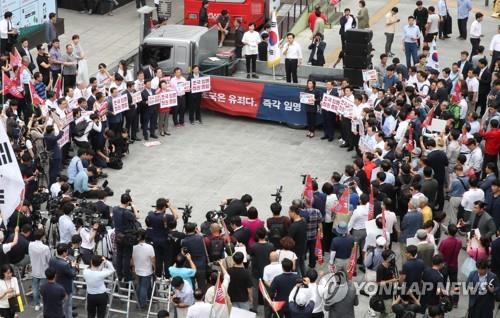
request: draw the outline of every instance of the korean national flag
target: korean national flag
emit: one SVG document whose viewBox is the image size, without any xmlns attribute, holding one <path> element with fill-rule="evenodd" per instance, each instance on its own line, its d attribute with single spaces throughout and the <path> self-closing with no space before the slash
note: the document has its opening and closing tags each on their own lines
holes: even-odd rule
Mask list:
<svg viewBox="0 0 500 318">
<path fill-rule="evenodd" d="M 18 163 L 6 132 L 5 126 L 1 120 L 0 123 L 0 210 L 2 219 L 6 222 L 13 213 L 21 201 L 22 197 L 22 193 L 25 187 Z"/>
</svg>

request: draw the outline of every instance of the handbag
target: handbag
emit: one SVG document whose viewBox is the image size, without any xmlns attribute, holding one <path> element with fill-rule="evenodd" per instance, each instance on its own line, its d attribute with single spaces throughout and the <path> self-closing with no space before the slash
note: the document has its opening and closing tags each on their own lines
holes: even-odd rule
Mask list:
<svg viewBox="0 0 500 318">
<path fill-rule="evenodd" d="M 472 271 L 476 270 L 476 261 L 472 258 L 469 255 L 467 258 L 462 264 L 460 268 L 460 272 L 466 277 L 468 278 L 471 272 L 474 272 Z"/>
<path fill-rule="evenodd" d="M 385 312 L 385 305 L 381 295 L 375 294 L 370 298 L 369 303 L 370 308 L 377 312 L 381 312 L 379 313 Z"/>
<path fill-rule="evenodd" d="M 24 305 L 21 296 L 19 295 L 20 296 L 15 296 L 8 299 L 9 305 L 11 312 L 17 312 L 21 313 L 24 312 Z"/>
</svg>

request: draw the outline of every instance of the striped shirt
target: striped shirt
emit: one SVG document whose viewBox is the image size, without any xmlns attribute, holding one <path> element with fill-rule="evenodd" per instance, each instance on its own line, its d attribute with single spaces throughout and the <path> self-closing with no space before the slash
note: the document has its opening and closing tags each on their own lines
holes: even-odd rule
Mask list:
<svg viewBox="0 0 500 318">
<path fill-rule="evenodd" d="M 46 85 L 42 82 L 40 82 L 35 84 L 35 89 L 38 96 L 44 100 L 48 99 L 47 98 L 46 93 Z"/>
</svg>

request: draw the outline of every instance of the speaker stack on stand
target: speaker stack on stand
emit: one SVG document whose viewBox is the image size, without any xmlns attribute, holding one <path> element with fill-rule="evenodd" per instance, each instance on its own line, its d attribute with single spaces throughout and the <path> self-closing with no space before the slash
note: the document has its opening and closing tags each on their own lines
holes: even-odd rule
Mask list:
<svg viewBox="0 0 500 318">
<path fill-rule="evenodd" d="M 361 30 L 357 29 L 350 29 L 345 32 L 345 40 L 343 60 L 344 76 L 352 86 L 363 87 L 363 82 L 362 69 L 371 69 L 372 65 L 371 57 L 372 47 L 371 41 L 373 37 L 373 33 L 371 29 L 365 29 Z"/>
</svg>

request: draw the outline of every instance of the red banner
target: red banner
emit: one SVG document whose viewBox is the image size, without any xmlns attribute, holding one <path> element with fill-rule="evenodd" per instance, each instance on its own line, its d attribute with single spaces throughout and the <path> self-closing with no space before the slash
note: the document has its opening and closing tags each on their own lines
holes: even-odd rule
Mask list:
<svg viewBox="0 0 500 318">
<path fill-rule="evenodd" d="M 243 116 L 252 118 L 256 118 L 259 107 L 261 103 L 261 98 L 264 88 L 264 84 L 238 81 L 236 86 L 235 81 L 231 79 L 212 77 L 211 80 L 211 92 L 204 92 L 202 100 L 203 106 L 209 109 L 235 116 Z"/>
</svg>

